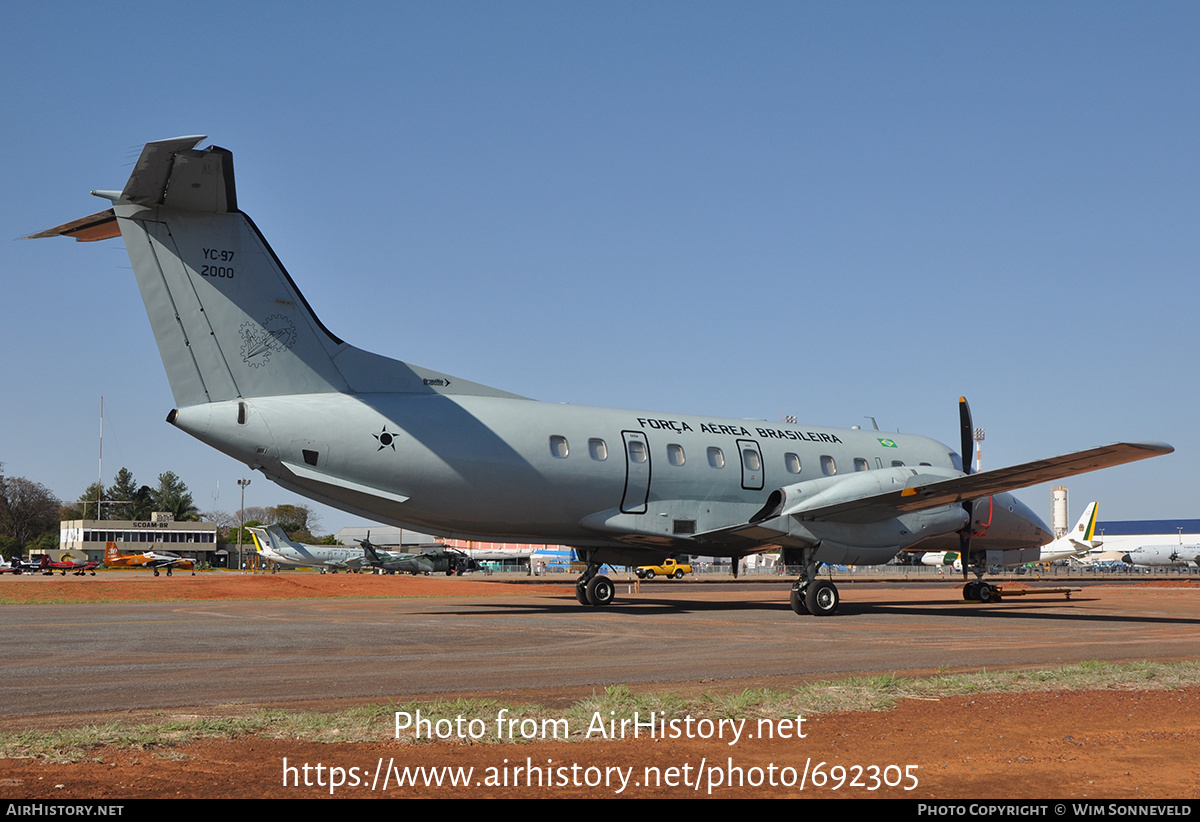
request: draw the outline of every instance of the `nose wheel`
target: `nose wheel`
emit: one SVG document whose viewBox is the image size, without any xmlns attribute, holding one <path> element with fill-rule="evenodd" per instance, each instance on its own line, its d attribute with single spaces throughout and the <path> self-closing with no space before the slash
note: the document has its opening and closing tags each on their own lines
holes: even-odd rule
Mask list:
<svg viewBox="0 0 1200 822">
<path fill-rule="evenodd" d="M 987 603 L 997 601 L 1001 598 L 999 588 L 981 580 L 969 582 L 964 585 L 963 592 L 963 598 L 967 601 L 977 601 L 983 603 Z"/>
</svg>

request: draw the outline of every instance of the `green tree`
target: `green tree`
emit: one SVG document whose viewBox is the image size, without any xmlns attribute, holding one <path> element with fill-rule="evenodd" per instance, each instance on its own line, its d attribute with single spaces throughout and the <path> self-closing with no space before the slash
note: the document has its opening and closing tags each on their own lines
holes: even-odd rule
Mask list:
<svg viewBox="0 0 1200 822">
<path fill-rule="evenodd" d="M 306 506 L 300 505 L 282 504 L 275 507 L 277 523 L 289 536 L 299 532 L 309 532 L 310 528 L 309 522 L 310 512 Z"/>
<path fill-rule="evenodd" d="M 57 544 L 61 503 L 45 486 L 22 477 L 6 477 L 0 474 L 0 534 L 11 538 L 17 547 L 23 548 L 41 536 L 50 535 Z"/>
<path fill-rule="evenodd" d="M 194 521 L 198 519 L 199 509 L 194 503 L 192 496 L 181 479 L 170 470 L 159 475 L 157 488 L 151 489 L 149 494 L 152 505 L 152 510 L 158 512 L 167 512 L 173 515 L 176 521 Z"/>
<path fill-rule="evenodd" d="M 76 520 L 109 518 L 109 506 L 101 505 L 101 514 L 97 513 L 97 502 L 98 496 L 102 501 L 110 499 L 103 491 L 99 482 L 93 482 L 81 493 L 76 502 L 69 503 L 61 508 L 60 516 L 61 520 Z"/>
<path fill-rule="evenodd" d="M 105 498 L 114 501 L 109 505 L 104 506 L 109 519 L 124 520 L 143 520 L 148 519 L 150 511 L 149 489 L 142 493 L 132 473 L 123 466 L 114 477 L 114 483 L 105 492 Z"/>
</svg>

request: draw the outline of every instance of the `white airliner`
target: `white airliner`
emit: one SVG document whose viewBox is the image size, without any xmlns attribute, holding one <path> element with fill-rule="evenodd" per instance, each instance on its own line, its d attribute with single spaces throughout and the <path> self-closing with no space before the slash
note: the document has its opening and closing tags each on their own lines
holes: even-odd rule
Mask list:
<svg viewBox="0 0 1200 822">
<path fill-rule="evenodd" d="M 961 569 L 961 559 L 959 553 L 955 551 L 940 551 L 923 553 L 920 559 L 921 564 L 928 566 L 941 567 L 950 567 L 957 571 Z"/>
<path fill-rule="evenodd" d="M 1059 559 L 1084 556 L 1102 546 L 1102 541 L 1094 539 L 1098 508 L 1098 502 L 1092 502 L 1085 509 L 1080 519 L 1071 531 L 1040 549 L 1040 562 L 1049 562 Z"/>
<path fill-rule="evenodd" d="M 790 597 L 796 613 L 833 614 L 840 599 L 832 581 L 817 577 L 819 564 L 881 564 L 903 549 L 956 550 L 971 560 L 979 577 L 994 555 L 1036 553 L 1051 537 L 1043 522 L 1008 491 L 1173 451 L 1162 443 L 1121 443 L 974 475 L 961 461 L 971 444 L 970 412 L 960 400 L 960 452 L 926 437 L 814 425 L 755 422 L 673 413 L 613 410 L 544 403 L 357 349 L 325 329 L 252 221 L 238 209 L 231 152 L 219 147 L 196 149 L 202 136 L 147 143 L 123 191 L 93 191 L 113 208 L 33 236 L 64 235 L 87 241 L 123 236 L 175 398 L 168 422 L 257 470 L 292 491 L 377 521 L 456 539 L 571 545 L 588 564 L 575 586 L 579 602 L 601 607 L 614 601 L 614 583 L 598 571 L 602 564 L 646 565 L 676 553 L 737 557 L 782 548 L 785 561 L 803 568 Z M 978 600 L 989 584 L 980 579 L 964 587 L 964 597 Z M 339 281 L 353 286 L 352 274 L 338 272 Z"/>
</svg>

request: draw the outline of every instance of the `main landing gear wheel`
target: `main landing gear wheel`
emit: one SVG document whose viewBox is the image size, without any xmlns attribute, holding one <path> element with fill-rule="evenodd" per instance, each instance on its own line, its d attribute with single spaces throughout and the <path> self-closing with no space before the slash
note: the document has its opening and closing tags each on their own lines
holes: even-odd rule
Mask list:
<svg viewBox="0 0 1200 822">
<path fill-rule="evenodd" d="M 586 588 L 586 583 L 577 583 L 575 589 L 576 600 L 582 605 L 588 605 L 590 604 L 587 597 Z"/>
<path fill-rule="evenodd" d="M 599 607 L 611 604 L 615 598 L 615 586 L 607 576 L 597 575 L 587 582 L 585 591 L 588 604 Z"/>
<path fill-rule="evenodd" d="M 804 591 L 797 582 L 791 589 L 791 606 L 793 611 L 799 615 L 808 615 L 809 612 Z"/>
<path fill-rule="evenodd" d="M 836 612 L 839 602 L 839 596 L 835 585 L 827 580 L 816 580 L 809 585 L 804 595 L 808 612 L 815 616 L 822 616 L 831 615 Z"/>
</svg>

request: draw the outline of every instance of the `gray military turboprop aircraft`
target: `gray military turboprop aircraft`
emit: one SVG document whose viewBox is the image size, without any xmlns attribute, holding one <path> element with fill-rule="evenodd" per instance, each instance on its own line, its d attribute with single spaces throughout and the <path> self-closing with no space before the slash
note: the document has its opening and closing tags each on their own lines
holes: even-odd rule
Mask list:
<svg viewBox="0 0 1200 822">
<path fill-rule="evenodd" d="M 364 565 L 385 571 L 418 574 L 444 573 L 448 576 L 456 574 L 460 576 L 469 571 L 477 570 L 477 563 L 463 552 L 441 547 L 435 547 L 419 553 L 384 551 L 370 542 L 368 533 L 367 537 L 359 542 L 364 552 Z"/>
<path fill-rule="evenodd" d="M 918 543 L 927 551 L 957 550 L 974 565 L 978 579 L 963 588 L 967 599 L 990 599 L 981 571 L 994 552 L 1032 551 L 1052 538 L 1044 523 L 1008 491 L 1173 451 L 1162 443 L 1121 443 L 972 475 L 958 454 L 970 452 L 971 420 L 965 401 L 960 401 L 961 452 L 926 437 L 860 430 L 546 404 L 354 348 L 324 327 L 236 198 L 232 154 L 221 147 L 195 148 L 205 138 L 194 136 L 147 143 L 123 191 L 93 191 L 113 208 L 32 236 L 66 235 L 85 242 L 123 236 L 175 398 L 168 422 L 261 472 L 285 488 L 358 515 L 423 532 L 464 539 L 571 545 L 588 566 L 575 585 L 579 602 L 601 607 L 614 601 L 615 585 L 598 571 L 603 563 L 641 565 L 678 553 L 739 557 L 782 547 L 787 562 L 802 567 L 790 599 L 796 613 L 833 614 L 840 600 L 834 583 L 817 575 L 819 564 L 880 564 Z"/>
<path fill-rule="evenodd" d="M 1124 553 L 1120 558 L 1127 564 L 1138 566 L 1151 567 L 1163 566 L 1170 567 L 1183 567 L 1200 565 L 1200 545 L 1194 544 L 1167 544 L 1142 546 Z"/>
<path fill-rule="evenodd" d="M 335 573 L 339 570 L 357 570 L 364 565 L 364 551 L 360 548 L 350 548 L 339 545 L 335 546 L 303 544 L 290 539 L 277 525 L 263 527 L 248 527 L 263 558 L 286 567 L 311 567 L 320 569 L 321 573 L 328 571 Z"/>
</svg>

